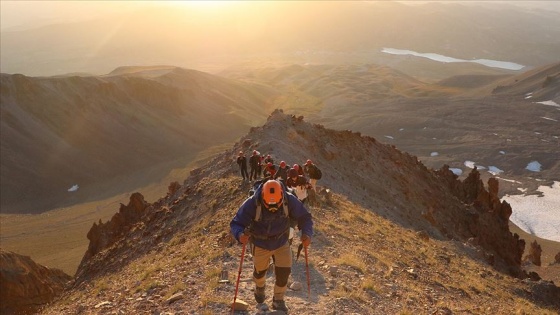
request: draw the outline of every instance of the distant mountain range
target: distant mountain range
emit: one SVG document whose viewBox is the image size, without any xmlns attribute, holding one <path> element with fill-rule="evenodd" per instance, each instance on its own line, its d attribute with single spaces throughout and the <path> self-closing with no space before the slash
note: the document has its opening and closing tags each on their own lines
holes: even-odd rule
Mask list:
<svg viewBox="0 0 560 315">
<path fill-rule="evenodd" d="M 354 2 L 255 2 L 241 3 L 227 11 L 200 12 L 184 7 L 165 6 L 136 11 L 123 16 L 89 21 L 57 24 L 30 29 L 2 31 L 1 66 L 4 73 L 20 73 L 34 76 L 86 72 L 100 75 L 122 65 L 168 64 L 211 72 L 219 71 L 234 63 L 263 61 L 287 64 L 335 64 L 368 63 L 382 64 L 395 63 L 395 58 L 381 52 L 383 48 L 407 49 L 425 53 L 436 53 L 460 59 L 488 59 L 519 63 L 530 68 L 556 62 L 560 53 L 560 13 L 556 11 L 532 10 L 502 3 L 464 4 L 452 2 L 410 5 L 397 2 L 379 2 L 358 1 Z"/>
<path fill-rule="evenodd" d="M 524 176 L 526 165 L 535 160 L 543 165 L 542 179 L 560 179 L 560 166 L 557 161 L 558 123 L 560 115 L 556 107 L 534 104 L 538 101 L 559 100 L 558 63 L 518 75 L 459 75 L 434 83 L 425 83 L 388 67 L 373 65 L 288 66 L 279 68 L 231 69 L 220 76 L 170 66 L 122 67 L 104 76 L 73 75 L 56 77 L 34 77 L 1 74 L 1 120 L 2 212 L 42 212 L 57 207 L 124 192 L 154 180 L 163 172 L 149 172 L 158 166 L 169 170 L 174 164 L 182 166 L 198 152 L 210 146 L 235 140 L 251 127 L 263 122 L 273 108 L 283 108 L 286 112 L 308 117 L 312 121 L 336 129 L 349 129 L 382 139 L 420 157 L 427 166 L 438 168 L 444 163 L 461 168 L 466 160 L 498 167 L 511 176 Z M 67 191 L 75 185 L 80 188 L 75 192 Z"/>
</svg>

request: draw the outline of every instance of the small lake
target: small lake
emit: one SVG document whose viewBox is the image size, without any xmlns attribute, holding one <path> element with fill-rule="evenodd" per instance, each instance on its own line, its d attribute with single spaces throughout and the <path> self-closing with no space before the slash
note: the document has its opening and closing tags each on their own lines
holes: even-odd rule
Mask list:
<svg viewBox="0 0 560 315">
<path fill-rule="evenodd" d="M 414 51 L 389 48 L 383 48 L 381 52 L 396 55 L 410 55 L 418 57 L 427 58 L 435 61 L 447 63 L 465 62 L 476 63 L 489 67 L 496 68 L 511 70 L 521 70 L 526 66 L 511 62 L 500 61 L 485 59 L 478 59 L 468 60 L 455 58 L 433 53 L 419 53 Z"/>
</svg>

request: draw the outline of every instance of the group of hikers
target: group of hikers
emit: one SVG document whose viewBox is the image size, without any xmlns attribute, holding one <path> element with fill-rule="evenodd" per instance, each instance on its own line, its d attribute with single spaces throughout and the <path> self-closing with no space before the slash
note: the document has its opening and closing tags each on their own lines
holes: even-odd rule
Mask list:
<svg viewBox="0 0 560 315">
<path fill-rule="evenodd" d="M 289 190 L 297 196 L 300 201 L 305 202 L 308 195 L 307 190 L 311 189 L 316 193 L 316 183 L 322 176 L 321 171 L 309 158 L 306 162 L 303 167 L 297 163 L 290 167 L 285 161 L 281 161 L 277 166 L 270 154 L 266 155 L 261 155 L 257 150 L 253 150 L 248 162 L 243 151 L 240 151 L 237 158 L 237 163 L 239 167 L 243 180 L 259 180 L 256 185 L 269 179 L 273 179 L 281 181 Z M 250 175 L 247 171 L 247 161 L 250 166 Z"/>
<path fill-rule="evenodd" d="M 255 149 L 248 161 L 252 172 L 247 176 L 247 160 L 242 151 L 238 155 L 237 162 L 240 168 L 243 180 L 257 180 L 255 187 L 250 197 L 245 200 L 230 223 L 231 234 L 243 245 L 241 259 L 234 300 L 235 302 L 246 245 L 250 242 L 253 259 L 253 280 L 255 284 L 254 295 L 256 302 L 260 304 L 266 301 L 266 274 L 272 258 L 274 267 L 275 281 L 272 299 L 272 309 L 287 312 L 288 308 L 284 300 L 292 265 L 292 256 L 290 234 L 293 222 L 297 223 L 297 227 L 301 233 L 301 243 L 300 247 L 305 249 L 308 288 L 309 290 L 309 272 L 307 264 L 307 249 L 310 244 L 313 233 L 313 223 L 311 214 L 304 205 L 308 189 L 315 191 L 317 181 L 322 175 L 320 170 L 311 160 L 307 160 L 303 167 L 297 164 L 290 167 L 285 161 L 281 161 L 277 167 L 270 155 L 262 156 Z M 306 175 L 310 178 L 308 182 Z"/>
</svg>

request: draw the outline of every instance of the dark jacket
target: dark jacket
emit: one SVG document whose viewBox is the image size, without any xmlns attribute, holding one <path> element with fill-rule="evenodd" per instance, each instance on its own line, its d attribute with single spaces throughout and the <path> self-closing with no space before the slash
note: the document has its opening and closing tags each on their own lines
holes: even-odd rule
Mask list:
<svg viewBox="0 0 560 315">
<path fill-rule="evenodd" d="M 252 239 L 254 245 L 267 250 L 274 250 L 279 248 L 288 242 L 290 222 L 290 219 L 296 220 L 299 229 L 306 235 L 313 236 L 313 227 L 312 216 L 300 201 L 295 196 L 290 193 L 285 194 L 288 207 L 289 217 L 286 217 L 281 206 L 275 213 L 267 210 L 263 204 L 261 207 L 261 218 L 258 222 L 254 220 L 256 214 L 257 202 L 261 202 L 261 187 L 259 187 L 253 196 L 245 200 L 230 223 L 231 232 L 238 241 L 240 235 L 246 228 L 250 228 L 250 234 L 255 235 Z"/>
<path fill-rule="evenodd" d="M 241 167 L 239 168 L 246 169 L 247 167 L 247 160 L 245 156 L 239 156 L 237 159 L 237 164 Z"/>
<path fill-rule="evenodd" d="M 290 167 L 286 165 L 284 168 L 278 167 L 278 169 L 274 177 L 276 180 L 279 176 L 284 182 L 286 181 L 288 176 L 288 172 L 290 168 Z"/>
<path fill-rule="evenodd" d="M 305 173 L 309 176 L 310 179 L 319 179 L 318 177 L 317 170 L 317 166 L 314 164 L 306 164 L 305 166 L 304 164 L 304 169 Z"/>
<path fill-rule="evenodd" d="M 249 159 L 249 164 L 252 169 L 256 169 L 260 166 L 260 162 L 261 158 L 259 155 L 252 155 Z"/>
</svg>

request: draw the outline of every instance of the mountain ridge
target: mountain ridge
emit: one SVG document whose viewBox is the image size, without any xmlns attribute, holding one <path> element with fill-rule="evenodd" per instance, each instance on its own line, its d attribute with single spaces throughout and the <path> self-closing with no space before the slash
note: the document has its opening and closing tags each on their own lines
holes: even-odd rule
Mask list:
<svg viewBox="0 0 560 315">
<path fill-rule="evenodd" d="M 330 309 L 347 313 L 386 314 L 400 310 L 448 313 L 466 309 L 493 313 L 532 312 L 551 314 L 560 309 L 560 289 L 552 283 L 540 280 L 537 274 L 524 272 L 521 265 L 524 242 L 509 232 L 508 223 L 511 207 L 497 198 L 498 181 L 489 181 L 487 190 L 475 169 L 463 183 L 445 167 L 437 171 L 429 170 L 415 157 L 356 132 L 331 130 L 305 122 L 302 117 L 290 116 L 276 110 L 263 126 L 253 128 L 232 147 L 197 169 L 182 184 L 170 183 L 168 195 L 151 204 L 146 203 L 140 194 L 133 194 L 128 205 L 121 205 L 119 212 L 109 222 L 94 224 L 88 235 L 90 246 L 76 274 L 73 286 L 56 302 L 44 308 L 41 315 L 80 310 L 95 314 L 113 310 L 174 312 L 186 309 L 190 311 L 220 313 L 228 311 L 232 299 L 234 278 L 226 285 L 218 284 L 221 269 L 234 274 L 238 263 L 239 249 L 229 235 L 229 220 L 246 197 L 250 184 L 239 178 L 233 159 L 238 151 L 260 150 L 289 163 L 312 158 L 323 171 L 319 193 L 308 205 L 316 221 L 316 233 L 311 249 L 312 301 L 305 301 L 305 291 L 289 290 L 287 300 L 297 314 L 314 314 Z M 291 282 L 304 282 L 305 273 L 300 263 L 295 263 Z M 252 299 L 251 283 L 241 286 L 240 299 Z M 252 274 L 250 260 L 248 256 L 243 278 Z M 344 166 L 347 161 L 361 171 L 357 173 Z M 81 301 L 76 305 L 66 305 L 68 299 Z"/>
</svg>

